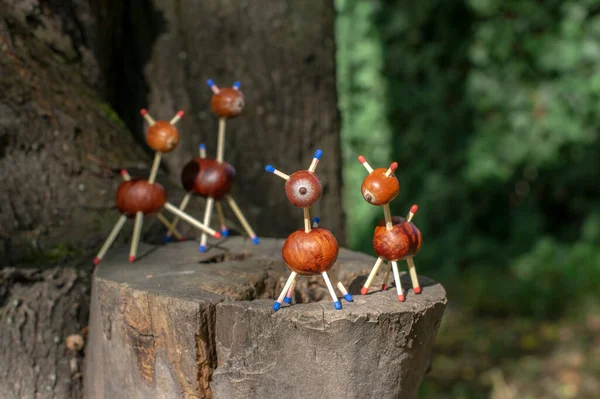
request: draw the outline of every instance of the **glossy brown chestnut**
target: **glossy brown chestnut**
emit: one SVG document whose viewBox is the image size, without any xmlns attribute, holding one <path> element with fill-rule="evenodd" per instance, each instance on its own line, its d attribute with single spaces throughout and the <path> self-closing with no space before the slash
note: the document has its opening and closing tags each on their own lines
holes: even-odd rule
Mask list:
<svg viewBox="0 0 600 399">
<path fill-rule="evenodd" d="M 211 108 L 214 114 L 220 118 L 233 118 L 239 115 L 242 111 L 245 105 L 245 101 L 242 91 L 231 88 L 221 88 L 218 94 L 213 94 L 211 101 Z"/>
<path fill-rule="evenodd" d="M 163 153 L 167 153 L 175 149 L 179 143 L 180 137 L 177 129 L 173 125 L 166 121 L 159 120 L 149 127 L 146 136 L 146 141 L 149 147 L 156 151 Z"/>
<path fill-rule="evenodd" d="M 380 206 L 390 202 L 399 194 L 399 182 L 393 173 L 389 176 L 384 175 L 387 169 L 383 168 L 379 168 L 372 171 L 363 181 L 361 188 L 361 192 L 365 200 L 371 204 Z"/>
<path fill-rule="evenodd" d="M 134 179 L 122 182 L 118 188 L 116 195 L 116 207 L 121 213 L 129 217 L 133 217 L 138 212 L 143 212 L 145 215 L 155 213 L 162 209 L 167 200 L 166 190 L 159 183 L 150 184 L 147 180 L 134 178 Z"/>
<path fill-rule="evenodd" d="M 183 169 L 181 177 L 182 185 L 186 191 L 192 191 L 204 197 L 211 197 L 217 200 L 221 199 L 230 192 L 235 180 L 236 172 L 234 168 L 227 162 L 219 163 L 214 159 L 206 158 L 193 158 Z"/>
<path fill-rule="evenodd" d="M 402 217 L 395 216 L 392 218 L 393 226 L 392 230 L 386 230 L 385 221 L 380 222 L 375 229 L 373 245 L 377 255 L 389 261 L 396 261 L 405 259 L 416 255 L 420 249 L 422 241 L 422 237 L 418 228 L 411 222 Z"/>
<path fill-rule="evenodd" d="M 288 199 L 295 207 L 306 208 L 312 206 L 319 200 L 322 194 L 322 185 L 318 176 L 314 173 L 307 170 L 301 170 L 292 174 L 285 184 L 285 191 Z"/>
<path fill-rule="evenodd" d="M 291 270 L 301 275 L 317 275 L 329 270 L 334 264 L 337 259 L 339 247 L 337 241 L 334 236 L 329 230 L 321 228 L 313 228 L 308 234 L 303 230 L 298 230 L 291 234 L 286 240 L 282 249 L 282 258 Z"/>
</svg>

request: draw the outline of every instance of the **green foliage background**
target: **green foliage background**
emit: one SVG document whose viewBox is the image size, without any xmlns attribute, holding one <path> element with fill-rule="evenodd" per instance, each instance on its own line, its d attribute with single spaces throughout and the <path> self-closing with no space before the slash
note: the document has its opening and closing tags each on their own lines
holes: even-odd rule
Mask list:
<svg viewBox="0 0 600 399">
<path fill-rule="evenodd" d="M 414 220 L 423 233 L 424 243 L 416 261 L 418 271 L 445 282 L 452 298 L 486 314 L 517 314 L 539 317 L 555 317 L 597 294 L 600 283 L 600 138 L 600 0 L 470 0 L 464 1 L 450 0 L 337 0 L 338 75 L 345 162 L 345 200 L 348 209 L 351 247 L 372 254 L 372 226 L 383 217 L 382 210 L 365 203 L 360 194 L 360 183 L 367 173 L 355 158 L 362 153 L 374 167 L 384 167 L 397 160 L 401 192 L 392 205 L 393 214 L 405 215 L 413 202 L 420 206 Z"/>
</svg>

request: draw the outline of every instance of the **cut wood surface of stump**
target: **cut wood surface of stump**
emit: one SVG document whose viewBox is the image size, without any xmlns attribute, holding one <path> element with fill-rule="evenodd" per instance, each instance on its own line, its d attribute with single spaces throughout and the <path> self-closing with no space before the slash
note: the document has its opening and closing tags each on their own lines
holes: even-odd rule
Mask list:
<svg viewBox="0 0 600 399">
<path fill-rule="evenodd" d="M 355 295 L 353 303 L 343 303 L 343 310 L 335 310 L 325 288 L 317 284 L 319 278 L 300 277 L 296 288 L 295 303 L 274 313 L 272 305 L 289 272 L 281 259 L 282 239 L 263 239 L 257 247 L 248 238 L 232 237 L 203 253 L 197 252 L 197 243 L 193 241 L 170 244 L 161 247 L 141 246 L 139 260 L 133 264 L 127 262 L 128 247 L 116 248 L 107 255 L 94 276 L 84 387 L 86 398 L 304 398 L 308 397 L 339 398 L 415 398 L 429 364 L 432 346 L 446 305 L 445 291 L 441 285 L 421 276 L 422 295 L 415 295 L 410 288 L 410 278 L 406 274 L 401 277 L 407 292 L 407 302 L 399 303 L 393 288 L 383 292 L 377 289 L 365 296 Z M 341 248 L 333 273 L 355 294 L 359 291 L 374 261 L 373 257 Z"/>
</svg>

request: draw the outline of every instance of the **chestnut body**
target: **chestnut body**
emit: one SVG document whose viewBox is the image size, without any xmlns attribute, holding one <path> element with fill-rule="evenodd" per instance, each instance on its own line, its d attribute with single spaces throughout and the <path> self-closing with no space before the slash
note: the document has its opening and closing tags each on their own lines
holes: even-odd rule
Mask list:
<svg viewBox="0 0 600 399">
<path fill-rule="evenodd" d="M 162 209 L 167 200 L 166 190 L 158 183 L 151 184 L 145 179 L 134 179 L 122 182 L 119 186 L 116 195 L 116 207 L 121 213 L 129 217 L 133 217 L 137 212 L 141 212 L 145 215 L 155 213 Z"/>
<path fill-rule="evenodd" d="M 154 150 L 163 153 L 167 153 L 175 149 L 179 143 L 180 137 L 177 129 L 170 122 L 159 120 L 148 128 L 146 139 L 148 146 Z"/>
<path fill-rule="evenodd" d="M 183 187 L 187 191 L 192 191 L 204 197 L 211 197 L 219 200 L 229 193 L 235 180 L 236 172 L 234 168 L 228 163 L 224 162 L 220 163 L 213 159 L 197 157 L 187 163 L 182 172 L 181 179 Z"/>
<path fill-rule="evenodd" d="M 291 234 L 286 240 L 282 249 L 282 256 L 288 267 L 293 271 L 301 275 L 317 275 L 327 271 L 333 266 L 337 259 L 339 249 L 337 241 L 334 236 L 329 230 L 321 228 L 313 228 L 308 234 L 303 230 L 298 230 Z"/>
<path fill-rule="evenodd" d="M 239 115 L 242 111 L 245 105 L 245 100 L 242 91 L 231 88 L 221 88 L 218 93 L 213 95 L 211 101 L 211 108 L 214 114 L 220 118 L 233 118 Z"/>
<path fill-rule="evenodd" d="M 316 174 L 307 170 L 301 170 L 292 174 L 285 184 L 285 190 L 287 198 L 294 206 L 302 208 L 312 207 L 320 198 L 322 194 L 322 184 Z"/>
<path fill-rule="evenodd" d="M 371 204 L 379 206 L 390 202 L 399 194 L 399 183 L 396 177 L 392 173 L 389 177 L 385 175 L 387 169 L 383 168 L 379 168 L 372 171 L 363 181 L 361 188 L 361 192 L 365 200 Z"/>
<path fill-rule="evenodd" d="M 414 256 L 419 252 L 422 241 L 422 237 L 418 228 L 411 222 L 406 221 L 406 218 L 396 216 L 392 218 L 393 224 L 392 230 L 386 230 L 385 221 L 380 222 L 375 229 L 373 245 L 377 255 L 389 261 L 394 261 L 403 260 Z"/>
</svg>

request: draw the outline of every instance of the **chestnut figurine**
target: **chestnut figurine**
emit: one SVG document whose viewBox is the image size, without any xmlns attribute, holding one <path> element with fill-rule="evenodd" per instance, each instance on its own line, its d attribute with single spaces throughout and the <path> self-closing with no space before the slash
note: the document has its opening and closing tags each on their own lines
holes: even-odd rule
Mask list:
<svg viewBox="0 0 600 399">
<path fill-rule="evenodd" d="M 234 167 L 224 161 L 224 149 L 226 120 L 238 116 L 242 111 L 245 105 L 244 97 L 240 89 L 241 85 L 238 81 L 230 88 L 219 88 L 210 78 L 206 83 L 212 91 L 211 108 L 213 112 L 219 119 L 217 154 L 216 159 L 206 158 L 206 148 L 202 143 L 199 147 L 200 156 L 193 159 L 184 167 L 181 177 L 183 186 L 187 192 L 178 209 L 183 211 L 194 193 L 207 199 L 206 203 L 203 224 L 210 225 L 214 206 L 217 211 L 221 226 L 221 233 L 226 237 L 229 233 L 223 216 L 222 199 L 226 200 L 237 217 L 246 232 L 255 244 L 259 244 L 259 239 L 233 198 L 229 193 L 234 183 L 236 173 Z M 199 248 L 200 252 L 205 252 L 207 248 L 207 234 L 202 234 Z M 164 238 L 165 243 L 169 240 L 174 231 L 170 228 Z M 178 223 L 178 217 L 173 222 L 173 227 Z"/>
<path fill-rule="evenodd" d="M 361 191 L 364 199 L 371 204 L 383 207 L 385 220 L 379 223 L 375 229 L 373 245 L 378 258 L 361 290 L 361 294 L 367 294 L 369 288 L 383 261 L 387 261 L 391 263 L 396 288 L 399 301 L 404 302 L 405 296 L 402 289 L 397 262 L 406 259 L 408 264 L 414 292 L 420 295 L 421 289 L 416 272 L 413 258 L 420 250 L 422 239 L 420 231 L 411 221 L 418 208 L 416 204 L 412 206 L 406 218 L 398 217 L 392 217 L 389 204 L 399 193 L 399 183 L 393 172 L 398 168 L 398 162 L 393 162 L 387 170 L 383 168 L 374 169 L 369 165 L 364 156 L 359 156 L 358 159 L 370 174 L 362 182 Z M 387 287 L 387 277 L 390 273 L 386 272 L 382 287 L 384 291 Z"/>
<path fill-rule="evenodd" d="M 116 194 L 116 207 L 121 213 L 128 217 L 134 217 L 139 211 L 146 215 L 156 213 L 162 209 L 167 200 L 166 190 L 159 183 L 151 184 L 145 179 L 135 178 L 130 180 L 126 180 L 120 184 Z"/>
<path fill-rule="evenodd" d="M 165 190 L 161 185 L 155 182 L 161 160 L 161 153 L 166 153 L 175 149 L 179 142 L 179 134 L 174 125 L 180 120 L 184 113 L 180 110 L 169 122 L 163 121 L 155 121 L 149 114 L 147 110 L 143 109 L 139 112 L 149 124 L 146 139 L 149 146 L 156 152 L 148 180 L 136 178 L 132 180 L 127 171 L 122 170 L 121 175 L 125 181 L 119 186 L 116 195 L 116 207 L 122 214 L 95 258 L 94 264 L 99 264 L 114 241 L 128 218 L 135 218 L 133 235 L 130 250 L 129 261 L 133 263 L 136 259 L 144 215 L 156 214 L 157 218 L 166 226 L 181 240 L 182 236 L 160 211 L 164 209 L 185 220 L 203 232 L 219 238 L 221 234 L 196 220 L 168 202 Z"/>
<path fill-rule="evenodd" d="M 274 174 L 286 180 L 285 189 L 286 195 L 291 204 L 304 210 L 304 229 L 295 231 L 287 237 L 282 249 L 282 257 L 291 273 L 278 298 L 273 307 L 275 311 L 279 310 L 283 302 L 290 303 L 295 287 L 297 275 L 322 275 L 334 303 L 335 309 L 340 310 L 341 306 L 327 272 L 332 268 L 337 259 L 339 249 L 337 241 L 332 233 L 328 230 L 318 227 L 319 219 L 315 218 L 313 226 L 311 228 L 309 207 L 315 204 L 320 198 L 322 194 L 322 185 L 315 171 L 323 152 L 318 148 L 308 169 L 295 172 L 290 176 L 269 165 L 265 166 L 266 171 Z M 348 302 L 353 302 L 352 297 L 347 291 L 341 282 L 337 282 L 337 287 Z"/>
</svg>

